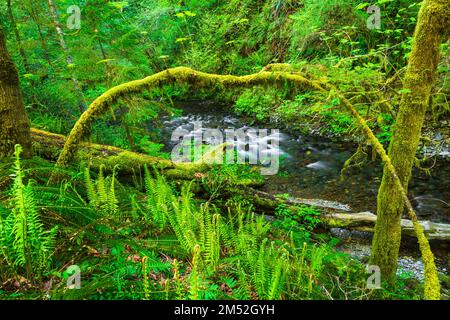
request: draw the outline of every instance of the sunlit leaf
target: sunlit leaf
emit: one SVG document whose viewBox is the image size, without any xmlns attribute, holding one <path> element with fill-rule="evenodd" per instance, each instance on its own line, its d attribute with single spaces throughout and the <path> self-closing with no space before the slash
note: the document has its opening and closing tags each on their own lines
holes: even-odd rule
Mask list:
<svg viewBox="0 0 450 320">
<path fill-rule="evenodd" d="M 358 10 L 364 9 L 365 8 L 371 5 L 370 3 L 366 2 L 364 3 L 360 3 L 362 4 L 357 5 L 355 9 Z"/>
<path fill-rule="evenodd" d="M 118 2 L 109 2 L 108 5 L 109 5 L 120 10 L 123 10 L 124 7 L 128 6 L 129 3 L 126 1 L 122 1 Z"/>
<path fill-rule="evenodd" d="M 97 64 L 105 63 L 116 60 L 114 59 L 104 59 L 99 61 L 98 60 Z"/>
<path fill-rule="evenodd" d="M 182 38 L 177 38 L 176 40 L 177 44 L 179 42 L 184 42 L 190 39 L 185 37 L 184 37 Z"/>
</svg>

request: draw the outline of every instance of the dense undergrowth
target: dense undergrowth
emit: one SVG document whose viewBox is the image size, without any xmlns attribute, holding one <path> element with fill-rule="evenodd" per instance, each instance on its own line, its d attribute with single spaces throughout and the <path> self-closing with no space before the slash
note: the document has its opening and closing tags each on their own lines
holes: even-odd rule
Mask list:
<svg viewBox="0 0 450 320">
<path fill-rule="evenodd" d="M 32 298 L 54 299 L 339 299 L 398 298 L 419 297 L 417 288 L 411 291 L 401 279 L 394 289 L 370 290 L 366 288 L 367 276 L 364 265 L 345 254 L 333 250 L 338 240 L 313 231 L 318 223 L 316 216 L 321 213 L 315 208 L 303 206 L 296 213 L 282 206 L 276 210 L 277 219 L 268 219 L 254 212 L 251 204 L 238 198 L 224 200 L 200 199 L 193 196 L 192 185 L 195 181 L 176 185 L 152 169 L 146 168 L 132 185 L 117 180 L 118 167 L 111 176 L 105 176 L 101 170 L 96 175 L 85 165 L 65 171 L 66 180 L 58 185 L 43 184 L 53 167 L 38 157 L 27 161 L 20 161 L 20 149 L 18 145 L 13 166 L 3 166 L 0 170 L 12 172 L 12 181 L 1 189 L 8 191 L 3 196 L 0 213 L 1 283 L 0 297 L 6 299 Z M 67 286 L 68 268 L 71 264 L 79 266 L 81 273 L 81 289 L 69 290 Z M 219 168 L 206 185 L 212 185 L 228 170 Z"/>
</svg>

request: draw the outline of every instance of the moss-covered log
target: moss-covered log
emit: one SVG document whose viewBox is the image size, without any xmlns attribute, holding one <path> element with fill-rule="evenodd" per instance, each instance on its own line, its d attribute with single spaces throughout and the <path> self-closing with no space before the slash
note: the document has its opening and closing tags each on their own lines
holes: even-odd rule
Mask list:
<svg viewBox="0 0 450 320">
<path fill-rule="evenodd" d="M 238 194 L 242 197 L 250 201 L 260 212 L 273 213 L 278 206 L 283 205 L 295 212 L 300 205 L 311 205 L 320 209 L 321 213 L 319 217 L 321 221 L 320 226 L 325 229 L 334 228 L 342 228 L 370 232 L 374 232 L 377 216 L 371 212 L 351 213 L 347 211 L 344 205 L 318 199 L 306 199 L 289 197 L 289 198 L 275 196 L 265 192 L 249 187 L 241 187 L 243 188 L 229 190 L 231 196 Z M 450 225 L 446 224 L 436 223 L 429 221 L 421 221 L 420 223 L 427 238 L 431 240 L 450 241 Z M 417 237 L 414 224 L 411 220 L 401 219 L 401 234 L 413 237 Z"/>
<path fill-rule="evenodd" d="M 0 158 L 13 154 L 15 145 L 20 144 L 23 150 L 23 157 L 31 157 L 31 152 L 30 126 L 23 102 L 19 84 L 19 76 L 16 68 L 7 49 L 5 35 L 0 21 Z"/>
<path fill-rule="evenodd" d="M 154 157 L 125 150 L 111 146 L 89 143 L 83 143 L 79 145 L 79 152 L 77 153 L 76 160 L 88 161 L 92 169 L 97 170 L 100 166 L 104 167 L 105 172 L 112 172 L 115 166 L 119 166 L 121 174 L 130 174 L 137 172 L 145 166 L 151 167 L 154 166 L 161 170 L 175 169 L 176 167 L 170 160 Z M 49 160 L 56 161 L 66 141 L 66 137 L 62 135 L 51 133 L 33 128 L 31 130 L 33 154 L 37 155 Z"/>
<path fill-rule="evenodd" d="M 255 205 L 256 209 L 269 214 L 275 211 L 278 206 L 282 204 L 295 211 L 299 205 L 310 205 L 320 208 L 322 214 L 320 218 L 322 228 L 345 228 L 364 231 L 373 232 L 377 216 L 369 212 L 359 213 L 349 213 L 347 208 L 343 205 L 327 201 L 312 199 L 278 197 L 254 188 L 260 185 L 261 181 L 247 180 L 233 181 L 234 186 L 225 190 L 229 197 L 238 195 L 250 201 Z M 119 175 L 130 175 L 140 172 L 144 166 L 150 166 L 158 168 L 169 179 L 180 181 L 197 179 L 201 185 L 202 178 L 205 178 L 210 168 L 206 164 L 190 166 L 175 164 L 168 160 L 141 154 L 106 145 L 84 143 L 79 146 L 76 161 L 89 161 L 93 170 L 97 172 L 102 165 L 104 172 L 112 172 L 115 166 L 120 166 Z M 33 145 L 33 153 L 54 162 L 65 142 L 65 136 L 36 129 L 31 129 Z M 428 238 L 437 240 L 450 241 L 450 225 L 438 224 L 422 220 L 421 224 Z M 402 219 L 402 234 L 410 236 L 415 236 L 414 226 L 410 220 Z M 196 191 L 203 192 L 200 186 Z M 209 156 L 208 152 L 205 157 Z"/>
<path fill-rule="evenodd" d="M 226 145 L 220 145 L 210 151 L 205 153 L 199 161 L 192 163 L 175 163 L 170 160 L 158 157 L 154 157 L 143 154 L 121 149 L 116 147 L 90 143 L 80 143 L 75 160 L 88 162 L 92 170 L 97 171 L 102 167 L 105 173 L 112 173 L 115 167 L 119 167 L 118 174 L 122 176 L 137 174 L 143 170 L 144 166 L 156 168 L 163 174 L 170 179 L 177 180 L 191 180 L 195 179 L 199 180 L 206 178 L 211 168 L 209 158 L 214 156 L 218 149 L 225 148 Z M 33 154 L 34 154 L 51 161 L 56 161 L 60 152 L 66 141 L 65 136 L 44 131 L 32 128 L 31 130 Z M 236 185 L 243 186 L 259 186 L 263 183 L 262 180 L 245 178 L 238 181 L 234 181 Z"/>
</svg>

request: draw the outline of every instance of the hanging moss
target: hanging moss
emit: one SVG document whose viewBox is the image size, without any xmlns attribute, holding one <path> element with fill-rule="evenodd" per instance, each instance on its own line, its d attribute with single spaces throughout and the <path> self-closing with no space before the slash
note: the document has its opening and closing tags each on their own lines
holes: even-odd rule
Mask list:
<svg viewBox="0 0 450 320">
<path fill-rule="evenodd" d="M 343 95 L 335 93 L 339 98 L 357 120 L 361 126 L 368 140 L 383 162 L 385 171 L 384 178 L 388 177 L 392 183 L 391 188 L 383 200 L 389 203 L 395 195 L 399 194 L 402 205 L 407 206 L 409 216 L 413 222 L 414 228 L 418 239 L 423 260 L 425 267 L 425 292 L 424 294 L 426 299 L 440 299 L 440 287 L 437 270 L 434 260 L 434 256 L 429 245 L 429 243 L 418 220 L 403 184 L 397 173 L 396 169 L 384 148 L 365 121 L 354 107 Z M 374 242 L 382 240 L 386 245 L 379 253 L 376 257 L 376 262 L 370 262 L 374 265 L 381 267 L 382 263 L 391 263 L 393 255 L 398 258 L 398 249 L 395 244 L 401 240 L 401 223 L 400 225 L 401 215 L 398 221 L 387 215 L 387 220 L 380 221 L 380 219 L 386 218 L 386 216 L 380 215 L 380 211 L 378 211 L 375 229 Z M 372 246 L 372 260 L 375 256 L 374 249 Z M 397 264 L 397 258 L 395 260 L 395 271 Z"/>
</svg>

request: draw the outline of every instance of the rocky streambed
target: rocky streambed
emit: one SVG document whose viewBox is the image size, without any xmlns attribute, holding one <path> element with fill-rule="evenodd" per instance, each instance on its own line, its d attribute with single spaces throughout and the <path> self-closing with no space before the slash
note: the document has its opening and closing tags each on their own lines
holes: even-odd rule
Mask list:
<svg viewBox="0 0 450 320">
<path fill-rule="evenodd" d="M 269 153 L 274 154 L 282 160 L 277 174 L 266 176 L 263 191 L 272 194 L 287 194 L 295 198 L 310 199 L 310 204 L 321 206 L 332 206 L 349 214 L 369 211 L 376 212 L 376 196 L 382 176 L 382 167 L 378 159 L 374 161 L 369 160 L 358 167 L 351 169 L 342 177 L 341 170 L 346 160 L 352 156 L 356 150 L 355 144 L 343 141 L 337 141 L 317 136 L 298 135 L 289 131 L 280 130 L 274 138 L 278 141 L 276 147 L 270 148 Z M 444 138 L 438 136 L 431 149 L 424 148 L 422 152 L 430 157 L 431 176 L 422 171 L 414 168 L 412 181 L 409 187 L 409 193 L 420 220 L 428 220 L 432 222 L 450 224 L 450 155 L 443 142 Z M 201 123 L 201 132 L 209 128 L 221 131 L 228 129 L 257 129 L 231 113 L 225 107 L 209 101 L 203 102 L 187 102 L 176 105 L 184 111 L 182 116 L 173 118 L 168 116 L 162 118 L 161 143 L 164 143 L 169 153 L 177 143 L 171 140 L 173 132 L 180 129 L 192 135 L 198 134 L 198 123 Z M 371 233 L 341 229 L 332 229 L 331 233 L 342 240 L 338 249 L 349 254 L 364 263 L 370 255 Z M 399 274 L 423 281 L 423 267 L 417 242 L 413 237 L 404 237 L 399 258 Z M 448 241 L 432 241 L 431 245 L 436 257 L 437 266 L 442 274 L 450 276 L 450 253 Z M 237 143 L 246 144 L 249 137 L 243 137 Z"/>
</svg>

